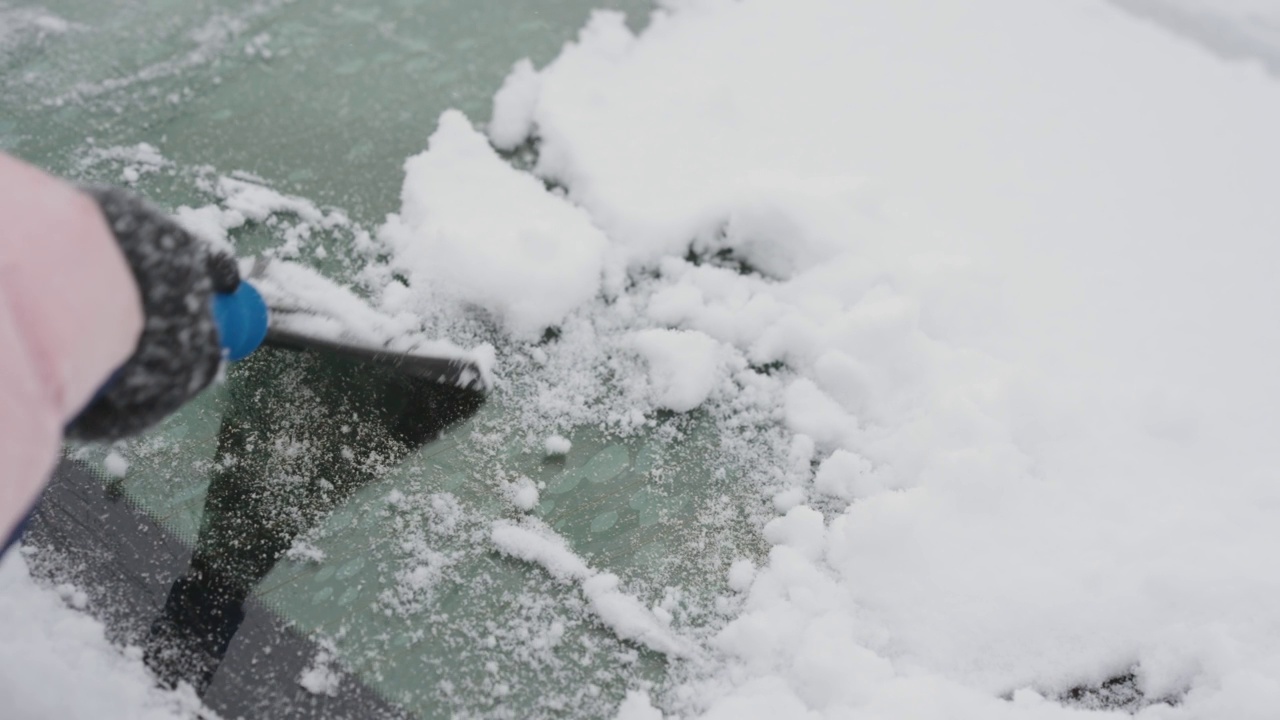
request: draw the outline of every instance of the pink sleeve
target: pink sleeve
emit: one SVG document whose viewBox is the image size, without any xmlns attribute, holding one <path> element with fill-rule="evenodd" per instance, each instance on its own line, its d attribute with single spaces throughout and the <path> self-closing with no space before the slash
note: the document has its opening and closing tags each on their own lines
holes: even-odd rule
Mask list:
<svg viewBox="0 0 1280 720">
<path fill-rule="evenodd" d="M 143 327 L 140 297 L 131 273 L 96 204 L 87 195 L 29 165 L 0 153 L 0 539 L 6 536 L 35 500 L 56 460 L 64 424 L 84 406 L 109 375 L 131 355 Z"/>
</svg>

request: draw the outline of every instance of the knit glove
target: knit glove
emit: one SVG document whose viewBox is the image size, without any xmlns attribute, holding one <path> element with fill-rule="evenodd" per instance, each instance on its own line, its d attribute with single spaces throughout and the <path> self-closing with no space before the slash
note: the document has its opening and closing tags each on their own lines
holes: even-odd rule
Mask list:
<svg viewBox="0 0 1280 720">
<path fill-rule="evenodd" d="M 67 426 L 66 437 L 79 440 L 112 441 L 139 433 L 160 421 L 208 386 L 217 375 L 222 358 L 219 336 L 212 312 L 213 293 L 232 293 L 241 283 L 236 263 L 232 256 L 214 250 L 141 198 L 118 188 L 86 188 L 86 192 L 98 202 L 109 227 L 119 243 L 139 288 L 145 319 L 144 328 L 135 351 L 84 410 Z"/>
</svg>

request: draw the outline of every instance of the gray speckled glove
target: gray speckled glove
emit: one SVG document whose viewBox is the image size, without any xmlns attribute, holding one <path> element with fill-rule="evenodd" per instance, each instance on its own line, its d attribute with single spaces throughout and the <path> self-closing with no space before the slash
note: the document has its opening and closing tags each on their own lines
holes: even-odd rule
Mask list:
<svg viewBox="0 0 1280 720">
<path fill-rule="evenodd" d="M 85 191 L 96 199 L 131 268 L 139 288 L 145 317 L 144 328 L 135 351 L 92 402 L 66 427 L 68 439 L 110 441 L 133 435 L 157 423 L 209 385 L 216 375 L 223 356 L 212 311 L 213 292 L 233 292 L 241 280 L 233 257 L 217 252 L 179 226 L 176 222 L 132 193 L 116 188 L 89 188 Z"/>
</svg>

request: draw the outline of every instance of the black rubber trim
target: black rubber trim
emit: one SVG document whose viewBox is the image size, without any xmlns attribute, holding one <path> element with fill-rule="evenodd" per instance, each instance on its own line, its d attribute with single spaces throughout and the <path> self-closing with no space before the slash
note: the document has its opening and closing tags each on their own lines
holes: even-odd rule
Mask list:
<svg viewBox="0 0 1280 720">
<path fill-rule="evenodd" d="M 123 497 L 110 491 L 110 484 L 81 463 L 63 459 L 30 520 L 23 543 L 36 549 L 30 560 L 33 573 L 53 582 L 72 582 L 89 596 L 89 611 L 105 623 L 109 638 L 116 643 L 146 647 L 155 642 L 155 628 L 181 584 L 175 584 L 189 569 L 192 550 Z M 202 695 L 207 706 L 224 718 L 253 718 L 362 720 L 368 718 L 412 718 L 352 676 L 343 675 L 337 696 L 315 696 L 299 686 L 296 680 L 313 662 L 320 647 L 252 597 L 245 602 L 237 628 Z"/>
</svg>

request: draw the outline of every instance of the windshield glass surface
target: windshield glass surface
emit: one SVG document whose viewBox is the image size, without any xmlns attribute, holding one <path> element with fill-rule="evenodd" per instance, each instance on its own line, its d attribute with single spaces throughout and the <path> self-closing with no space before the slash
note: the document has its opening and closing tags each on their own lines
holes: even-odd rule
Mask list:
<svg viewBox="0 0 1280 720">
<path fill-rule="evenodd" d="M 162 678 L 204 690 L 214 679 L 244 616 L 237 609 L 252 596 L 320 643 L 336 662 L 388 699 L 425 718 L 445 715 L 599 716 L 612 712 L 629 686 L 660 680 L 669 668 L 665 655 L 603 627 L 582 592 L 538 566 L 495 552 L 488 538 L 494 522 L 511 515 L 512 487 L 538 487 L 534 514 L 558 532 L 595 571 L 617 574 L 648 605 L 673 607 L 680 594 L 705 592 L 705 602 L 682 599 L 681 606 L 714 617 L 714 593 L 733 557 L 742 555 L 741 509 L 727 495 L 738 470 L 718 460 L 712 424 L 696 415 L 667 419 L 661 432 L 618 433 L 589 425 L 565 430 L 568 451 L 549 453 L 522 423 L 520 383 L 510 383 L 485 397 L 404 378 L 348 360 L 268 349 L 231 368 L 225 380 L 146 437 L 115 448 L 77 448 L 74 457 L 98 467 L 109 452 L 125 457 L 129 471 L 109 484 L 193 549 L 190 567 L 176 580 L 151 625 L 147 658 Z M 592 7 L 623 9 L 639 25 L 653 6 L 644 0 L 549 0 L 536 3 L 385 0 L 346 4 L 181 1 L 161 3 L 61 1 L 0 6 L 0 11 L 27 18 L 31 31 L 0 43 L 0 148 L 82 182 L 127 184 L 169 210 L 207 207 L 234 187 L 262 187 L 305 202 L 303 208 L 251 217 L 227 238 L 242 256 L 278 249 L 338 280 L 355 281 L 367 259 L 359 247 L 385 215 L 398 209 L 403 159 L 423 149 L 441 111 L 455 107 L 482 123 L 507 72 L 523 56 L 544 64 L 583 25 Z M 481 321 L 465 328 L 466 339 L 502 342 Z M 537 372 L 536 364 L 523 363 L 502 373 Z M 531 162 L 528 148 L 508 158 L 516 164 Z"/>
</svg>

